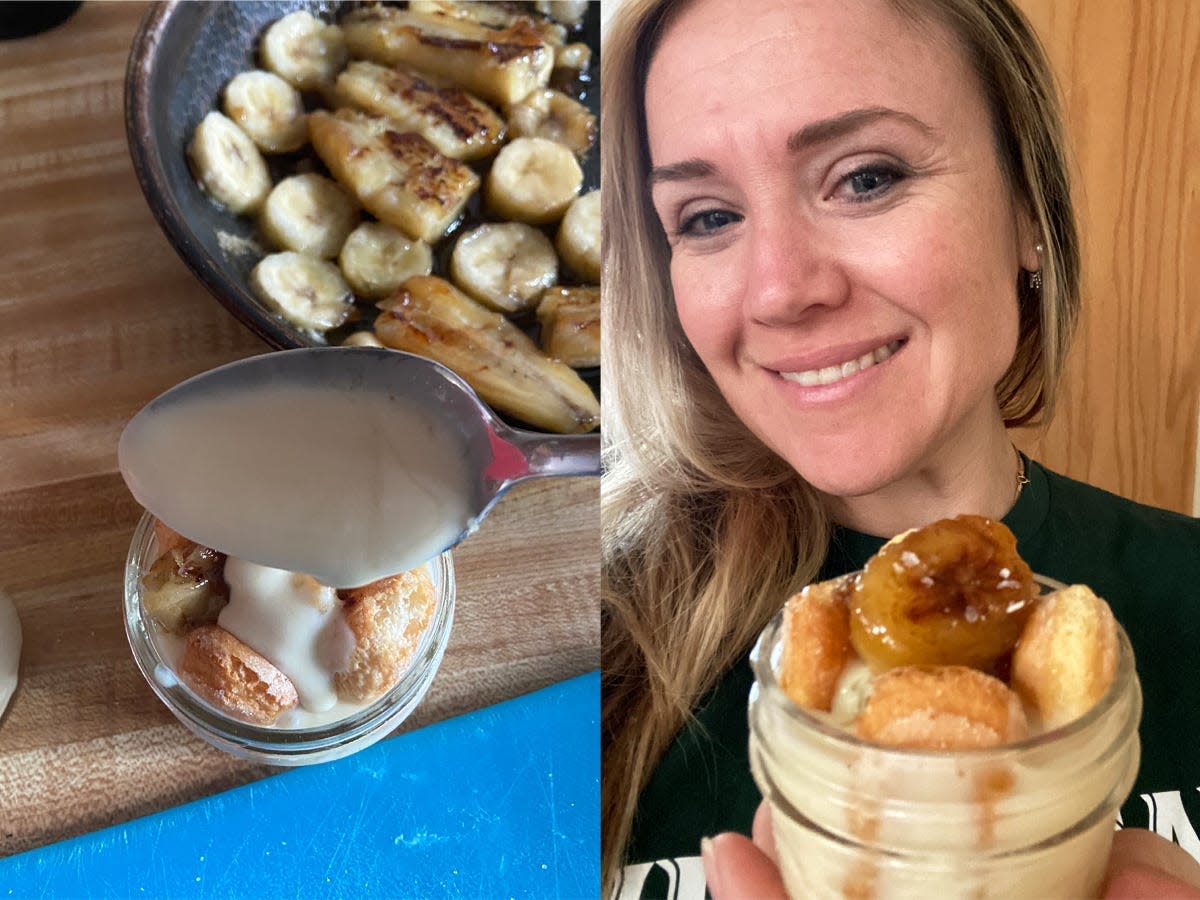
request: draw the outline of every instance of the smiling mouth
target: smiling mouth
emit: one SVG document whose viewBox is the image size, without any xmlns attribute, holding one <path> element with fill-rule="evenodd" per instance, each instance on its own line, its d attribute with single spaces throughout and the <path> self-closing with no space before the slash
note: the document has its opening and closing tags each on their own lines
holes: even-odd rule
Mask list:
<svg viewBox="0 0 1200 900">
<path fill-rule="evenodd" d="M 900 347 L 903 341 L 894 340 L 859 357 L 839 364 L 816 369 L 797 372 L 778 372 L 782 378 L 806 387 L 823 386 L 833 384 L 867 369 L 890 358 Z"/>
</svg>

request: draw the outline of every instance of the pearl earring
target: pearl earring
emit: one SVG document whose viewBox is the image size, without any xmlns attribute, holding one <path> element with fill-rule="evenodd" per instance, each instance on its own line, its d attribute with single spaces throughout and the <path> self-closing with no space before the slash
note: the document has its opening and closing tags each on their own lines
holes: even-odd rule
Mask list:
<svg viewBox="0 0 1200 900">
<path fill-rule="evenodd" d="M 1041 293 L 1043 282 L 1041 269 L 1039 264 L 1039 268 L 1029 273 L 1029 286 L 1035 293 Z M 1044 245 L 1040 242 L 1035 245 L 1035 251 L 1040 257 L 1044 250 Z"/>
</svg>

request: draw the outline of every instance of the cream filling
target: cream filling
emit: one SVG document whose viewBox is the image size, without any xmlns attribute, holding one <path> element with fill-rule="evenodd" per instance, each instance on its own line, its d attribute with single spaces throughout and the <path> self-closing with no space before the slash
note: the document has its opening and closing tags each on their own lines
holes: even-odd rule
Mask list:
<svg viewBox="0 0 1200 900">
<path fill-rule="evenodd" d="M 230 601 L 218 616 L 218 624 L 271 662 L 294 683 L 302 708 L 315 713 L 334 707 L 338 700 L 333 674 L 346 667 L 354 648 L 354 636 L 344 621 L 334 590 L 319 584 L 309 576 L 258 565 L 229 556 L 225 565 L 225 577 L 230 589 Z"/>
<path fill-rule="evenodd" d="M 784 379 L 806 387 L 830 385 L 865 370 L 889 358 L 899 349 L 901 341 L 896 340 L 868 352 L 855 359 L 818 369 L 795 372 L 779 372 Z"/>
</svg>

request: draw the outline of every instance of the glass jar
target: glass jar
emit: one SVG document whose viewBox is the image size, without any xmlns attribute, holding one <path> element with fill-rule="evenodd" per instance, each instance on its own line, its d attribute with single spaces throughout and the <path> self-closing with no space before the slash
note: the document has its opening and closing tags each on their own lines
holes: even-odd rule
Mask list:
<svg viewBox="0 0 1200 900">
<path fill-rule="evenodd" d="M 135 661 L 150 687 L 184 725 L 212 745 L 240 757 L 274 765 L 293 766 L 323 762 L 349 755 L 387 736 L 407 718 L 427 691 L 441 662 L 451 630 L 455 598 L 454 569 L 449 550 L 427 564 L 437 597 L 436 607 L 410 665 L 397 685 L 375 700 L 331 721 L 292 727 L 254 725 L 232 717 L 207 703 L 176 677 L 167 640 L 144 612 L 141 601 L 142 577 L 159 554 L 151 515 L 146 513 L 135 530 L 125 568 L 125 630 Z"/>
<path fill-rule="evenodd" d="M 1097 897 L 1105 875 L 1117 811 L 1132 787 L 1140 759 L 1138 732 L 1142 702 L 1131 645 L 1119 627 L 1119 661 L 1114 681 L 1100 701 L 1082 717 L 1055 730 L 1000 747 L 956 752 L 897 749 L 870 743 L 794 705 L 775 680 L 781 646 L 782 612 L 763 630 L 750 657 L 755 676 L 749 703 L 751 769 L 769 806 L 780 865 L 790 896 L 810 898 L 939 898 L 1023 898 L 1046 896 Z"/>
</svg>

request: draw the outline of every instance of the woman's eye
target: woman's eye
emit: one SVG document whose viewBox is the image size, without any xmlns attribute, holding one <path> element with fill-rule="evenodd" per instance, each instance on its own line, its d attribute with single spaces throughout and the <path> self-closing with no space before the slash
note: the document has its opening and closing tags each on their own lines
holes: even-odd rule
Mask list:
<svg viewBox="0 0 1200 900">
<path fill-rule="evenodd" d="M 904 173 L 895 167 L 878 165 L 873 165 L 860 168 L 844 177 L 835 190 L 835 194 L 841 194 L 849 202 L 861 202 L 873 199 L 886 193 L 905 177 Z"/>
<path fill-rule="evenodd" d="M 727 210 L 718 209 L 699 212 L 686 218 L 677 230 L 677 235 L 700 237 L 711 235 L 732 224 L 741 221 L 741 216 Z"/>
</svg>

